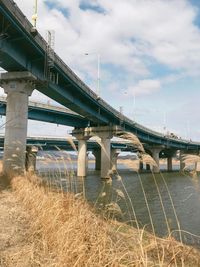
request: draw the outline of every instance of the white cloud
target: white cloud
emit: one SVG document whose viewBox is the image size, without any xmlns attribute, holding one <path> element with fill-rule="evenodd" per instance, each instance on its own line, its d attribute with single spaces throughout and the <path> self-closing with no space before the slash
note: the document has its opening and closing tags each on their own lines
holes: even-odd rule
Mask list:
<svg viewBox="0 0 200 267">
<path fill-rule="evenodd" d="M 163 1 L 161 0 L 150 1 L 132 0 L 115 0 L 115 2 L 104 0 L 94 1 L 107 12 L 103 13 L 98 13 L 91 10 L 83 10 L 79 8 L 80 0 L 73 1 L 55 0 L 54 4 L 63 8 L 68 8 L 70 16 L 66 18 L 61 11 L 56 9 L 48 10 L 44 0 L 39 2 L 38 28 L 44 34 L 45 30 L 53 28 L 56 32 L 56 50 L 60 56 L 78 71 L 90 73 L 93 78 L 94 74 L 94 60 L 84 59 L 82 55 L 86 52 L 97 52 L 101 54 L 101 59 L 102 63 L 111 64 L 123 68 L 127 73 L 127 75 L 134 75 L 135 79 L 148 76 L 151 72 L 151 66 L 145 63 L 144 57 L 149 57 L 159 63 L 164 64 L 173 69 L 180 69 L 186 71 L 188 75 L 200 67 L 200 63 L 198 59 L 200 55 L 200 32 L 198 27 L 194 23 L 197 13 L 196 9 L 186 0 Z M 29 1 L 19 0 L 15 0 L 30 18 L 32 12 L 32 8 Z"/>
<path fill-rule="evenodd" d="M 161 87 L 160 81 L 159 80 L 155 80 L 148 79 L 144 80 L 141 80 L 134 86 L 128 88 L 128 95 L 136 96 L 139 95 L 146 95 L 151 94 L 158 91 Z"/>
</svg>

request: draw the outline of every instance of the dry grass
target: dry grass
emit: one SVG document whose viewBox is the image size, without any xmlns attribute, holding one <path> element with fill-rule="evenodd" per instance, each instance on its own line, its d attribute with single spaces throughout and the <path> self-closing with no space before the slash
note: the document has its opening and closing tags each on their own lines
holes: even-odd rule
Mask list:
<svg viewBox="0 0 200 267">
<path fill-rule="evenodd" d="M 200 266 L 200 252 L 191 247 L 186 246 L 176 241 L 171 237 L 162 239 L 148 233 L 144 229 L 140 229 L 138 224 L 132 202 L 132 211 L 137 225 L 137 229 L 114 220 L 114 214 L 120 214 L 121 210 L 118 204 L 114 200 L 106 204 L 105 209 L 104 217 L 97 215 L 95 210 L 82 198 L 82 194 L 65 193 L 61 190 L 54 192 L 36 176 L 16 177 L 12 180 L 12 187 L 14 194 L 7 190 L 3 198 L 0 198 L 0 208 L 3 216 L 0 220 L 0 224 L 3 225 L 0 235 L 3 237 L 0 249 L 0 266 L 5 267 L 12 267 L 16 266 L 25 267 L 33 266 L 50 267 L 71 267 L 76 266 L 80 267 L 125 266 L 185 266 L 187 267 Z M 142 145 L 135 135 L 128 133 L 120 133 L 121 137 L 131 140 L 134 146 L 136 146 L 140 152 L 140 158 L 137 162 L 133 161 L 129 162 L 130 166 L 137 171 L 139 166 L 139 160 L 154 167 L 156 163 L 150 156 L 145 153 Z M 117 197 L 127 201 L 131 201 L 125 187 L 123 192 L 116 188 Z M 147 207 L 149 208 L 148 203 L 141 179 L 138 173 Z M 162 198 L 155 177 L 153 177 L 158 191 L 161 204 L 162 204 Z M 13 210 L 14 214 L 12 221 L 7 214 L 9 209 Z M 116 175 L 123 185 L 122 177 Z M 173 208 L 175 213 L 173 202 L 169 193 Z M 6 235 L 1 234 L 6 229 L 7 233 Z M 150 219 L 151 217 L 151 212 L 148 208 Z M 73 140 L 70 140 L 72 146 L 73 148 Z M 102 197 L 107 193 L 102 192 Z M 165 215 L 164 204 L 163 211 Z M 7 247 L 7 244 L 12 245 Z"/>
<path fill-rule="evenodd" d="M 25 210 L 21 204 L 16 198 L 12 191 L 5 182 L 5 177 L 3 177 L 3 183 L 2 181 L 2 177 L 0 177 L 1 182 L 0 197 L 0 267 L 26 267 L 31 266 L 38 267 L 45 263 L 44 255 L 37 237 L 32 235 L 32 233 L 30 230 L 30 224 L 31 218 L 29 213 Z M 48 257 L 49 262 L 50 257 Z"/>
<path fill-rule="evenodd" d="M 66 267 L 71 266 L 86 267 L 119 266 L 200 266 L 200 253 L 194 249 L 180 244 L 173 239 L 158 239 L 142 230 L 138 231 L 130 226 L 111 220 L 106 220 L 95 214 L 92 208 L 81 198 L 76 198 L 73 194 L 53 193 L 39 184 L 33 176 L 31 179 L 20 177 L 15 177 L 12 182 L 12 187 L 18 200 L 28 213 L 24 222 L 24 227 L 29 226 L 28 234 L 27 247 L 24 254 L 19 245 L 18 251 L 19 255 L 13 254 L 5 249 L 4 260 L 6 257 L 13 260 L 1 266 L 11 267 L 18 266 L 43 266 Z M 27 231 L 25 231 L 25 236 L 27 239 Z M 19 210 L 19 213 L 23 212 Z"/>
</svg>

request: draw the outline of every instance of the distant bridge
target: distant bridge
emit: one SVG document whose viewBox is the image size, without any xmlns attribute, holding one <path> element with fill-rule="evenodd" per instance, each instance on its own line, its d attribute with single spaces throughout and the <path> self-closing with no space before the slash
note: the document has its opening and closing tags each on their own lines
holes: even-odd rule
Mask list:
<svg viewBox="0 0 200 267">
<path fill-rule="evenodd" d="M 74 151 L 74 149 L 69 141 L 67 137 L 50 137 L 36 136 L 34 137 L 27 137 L 27 146 L 35 146 L 42 150 L 61 150 Z M 117 140 L 111 142 L 111 149 L 119 149 L 123 151 L 135 152 L 137 151 L 135 147 L 131 142 L 123 140 L 119 141 L 115 141 Z M 93 150 L 100 149 L 100 145 L 94 140 L 88 140 L 87 143 L 88 150 L 92 151 Z M 0 148 L 4 149 L 3 148 L 4 144 L 4 136 L 0 136 Z M 76 140 L 72 139 L 74 144 L 78 150 L 78 140 Z"/>
<path fill-rule="evenodd" d="M 88 126 L 88 121 L 84 118 L 78 114 L 66 108 L 48 104 L 40 103 L 32 101 L 29 101 L 28 114 L 28 118 L 31 120 L 41 121 L 51 123 L 69 126 L 76 127 L 84 128 Z M 200 143 L 181 139 L 177 139 L 165 136 L 164 134 L 156 132 L 156 138 L 153 134 L 154 132 L 147 128 L 137 123 L 134 123 L 136 128 L 134 133 L 137 135 L 141 142 L 150 145 L 155 144 L 164 145 L 168 148 L 190 150 L 200 150 Z M 0 97 L 0 115 L 6 116 L 6 97 Z M 161 136 L 159 141 L 158 136 Z M 151 131 L 151 136 L 150 134 Z"/>
</svg>

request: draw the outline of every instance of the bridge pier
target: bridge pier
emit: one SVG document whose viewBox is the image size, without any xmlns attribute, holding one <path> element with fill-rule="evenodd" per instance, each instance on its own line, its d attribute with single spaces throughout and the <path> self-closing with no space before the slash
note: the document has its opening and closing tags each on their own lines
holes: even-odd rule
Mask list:
<svg viewBox="0 0 200 267">
<path fill-rule="evenodd" d="M 101 150 L 99 149 L 95 149 L 97 150 L 93 150 L 93 154 L 95 157 L 95 170 L 100 170 L 101 168 Z"/>
<path fill-rule="evenodd" d="M 180 172 L 183 172 L 185 167 L 185 162 L 184 164 L 183 159 L 184 151 L 181 151 L 180 149 L 180 156 L 179 154 L 180 164 Z"/>
<path fill-rule="evenodd" d="M 139 164 L 139 171 L 142 171 L 144 167 L 144 165 L 142 161 L 140 159 Z"/>
<path fill-rule="evenodd" d="M 3 165 L 3 173 L 10 177 L 25 173 L 25 166 L 26 144 L 27 133 L 28 111 L 28 98 L 31 94 L 34 88 L 34 82 L 36 78 L 28 72 L 11 72 L 7 73 L 3 73 L 1 76 L 1 85 L 7 95 L 6 121 L 5 130 L 4 150 Z"/>
<path fill-rule="evenodd" d="M 111 152 L 111 169 L 113 172 L 114 173 L 118 172 L 117 171 L 117 159 L 120 152 L 119 149 L 113 149 L 112 147 Z"/>
<path fill-rule="evenodd" d="M 78 139 L 78 159 L 77 172 L 77 176 L 80 177 L 86 177 L 87 173 L 87 165 L 86 167 L 87 163 L 87 140 L 83 138 L 84 139 Z"/>
<path fill-rule="evenodd" d="M 170 155 L 167 159 L 167 169 L 168 171 L 172 171 L 173 169 L 172 158 Z"/>
<path fill-rule="evenodd" d="M 114 134 L 118 133 L 118 131 L 122 129 L 117 126 L 101 126 L 97 127 L 89 127 L 81 129 L 75 129 L 72 134 L 79 140 L 78 136 L 82 135 L 82 139 L 85 138 L 85 140 L 95 136 L 99 138 L 101 140 L 99 141 L 101 148 L 101 174 L 101 178 L 111 178 L 109 177 L 109 173 L 111 166 L 111 147 L 110 149 L 111 142 L 111 138 L 112 138 Z M 80 165 L 81 159 L 84 163 L 84 159 L 79 156 L 78 157 L 78 168 L 79 170 L 81 163 Z M 84 177 L 87 174 L 85 173 Z"/>
<path fill-rule="evenodd" d="M 146 170 L 148 171 L 152 170 L 151 169 L 149 164 L 146 164 Z"/>
<path fill-rule="evenodd" d="M 111 165 L 111 148 L 110 150 L 111 143 L 110 139 L 107 135 L 103 134 L 100 138 L 101 138 L 101 178 L 109 178 L 109 173 Z"/>
<path fill-rule="evenodd" d="M 155 173 L 159 173 L 160 169 L 159 162 L 159 154 L 162 149 L 163 148 L 157 147 L 153 147 L 155 148 L 151 148 L 150 150 L 152 154 L 152 156 L 156 164 L 156 166 L 153 166 L 153 172 Z"/>
<path fill-rule="evenodd" d="M 36 158 L 38 150 L 38 148 L 31 146 L 27 146 L 26 151 L 26 159 L 25 163 L 26 171 L 30 173 L 34 173 L 36 169 Z"/>
</svg>

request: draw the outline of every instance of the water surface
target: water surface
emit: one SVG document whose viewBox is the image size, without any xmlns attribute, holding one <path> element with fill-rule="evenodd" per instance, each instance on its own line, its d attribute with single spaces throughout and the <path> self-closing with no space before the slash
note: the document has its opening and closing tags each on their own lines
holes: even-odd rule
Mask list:
<svg viewBox="0 0 200 267">
<path fill-rule="evenodd" d="M 48 179 L 57 180 L 58 184 L 65 190 L 71 190 L 77 193 L 81 192 L 84 184 L 87 199 L 91 202 L 105 205 L 111 202 L 117 202 L 123 213 L 117 216 L 118 219 L 131 223 L 130 221 L 135 219 L 133 214 L 134 209 L 139 225 L 147 230 L 152 231 L 152 227 L 147 206 L 148 205 L 153 222 L 153 226 L 157 235 L 164 236 L 168 234 L 166 223 L 157 188 L 152 173 L 141 173 L 139 176 L 137 173 L 121 164 L 118 165 L 121 181 L 115 176 L 110 183 L 99 178 L 99 172 L 93 170 L 93 164 L 89 164 L 89 174 L 84 180 L 76 178 L 67 179 L 66 176 L 73 176 L 77 168 L 71 163 L 66 174 L 66 165 L 61 162 L 52 162 L 48 164 L 38 161 L 37 167 L 40 174 L 44 176 L 45 172 Z M 160 193 L 170 229 L 173 233 L 173 236 L 179 239 L 179 232 L 176 232 L 179 228 L 174 211 L 173 204 L 179 221 L 180 227 L 183 231 L 182 236 L 184 242 L 197 246 L 200 244 L 200 238 L 195 237 L 200 235 L 200 178 L 195 179 L 189 176 L 182 175 L 178 172 L 164 172 L 162 176 L 156 173 L 155 177 Z M 116 193 L 116 190 L 121 190 L 125 196 L 129 195 L 131 203 L 127 196 L 125 200 Z M 104 191 L 104 197 L 100 197 Z M 187 234 L 187 232 L 192 234 Z"/>
</svg>

